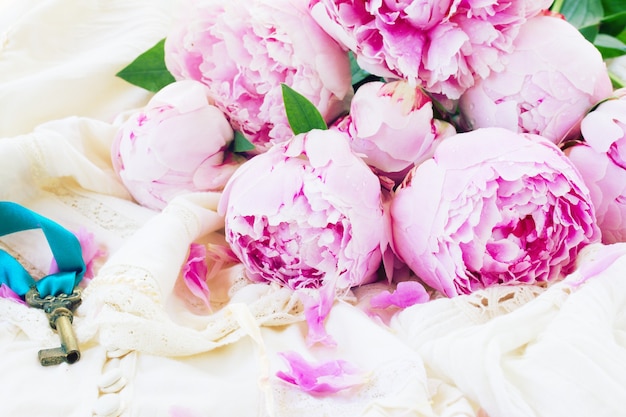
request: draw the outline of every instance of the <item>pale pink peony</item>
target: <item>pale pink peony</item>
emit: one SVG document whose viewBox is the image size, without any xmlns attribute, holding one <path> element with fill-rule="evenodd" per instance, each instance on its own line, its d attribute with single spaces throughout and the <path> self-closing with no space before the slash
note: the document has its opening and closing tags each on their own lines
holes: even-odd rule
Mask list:
<svg viewBox="0 0 626 417">
<path fill-rule="evenodd" d="M 348 135 L 352 150 L 363 158 L 366 163 L 387 177 L 401 180 L 408 169 L 431 157 L 437 143 L 443 138 L 457 132 L 452 125 L 433 118 L 433 107 L 431 99 L 418 88 L 403 81 L 395 81 L 390 83 L 372 82 L 364 84 L 357 90 L 351 103 L 350 114 L 346 116 L 334 127 Z"/>
<path fill-rule="evenodd" d="M 501 128 L 484 128 L 450 137 L 439 145 L 432 160 L 427 161 L 414 169 L 397 192 L 391 205 L 394 246 L 399 255 L 426 284 L 448 296 L 452 296 L 499 284 L 553 282 L 573 269 L 576 256 L 585 245 L 599 240 L 600 236 L 588 190 L 574 166 L 557 147 L 546 139 L 533 134 L 520 134 Z"/>
<path fill-rule="evenodd" d="M 465 123 L 472 129 L 482 127 L 503 127 L 514 131 L 538 134 L 556 143 L 578 136 L 580 122 L 591 106 L 612 94 L 612 87 L 606 67 L 598 50 L 580 34 L 574 26 L 562 19 L 548 16 L 538 16 L 523 25 L 515 42 L 515 51 L 501 61 L 505 67 L 503 71 L 493 73 L 485 79 L 479 81 L 461 96 L 459 104 Z"/>
<path fill-rule="evenodd" d="M 582 120 L 581 129 L 584 142 L 566 149 L 566 153 L 579 171 L 590 191 L 591 198 L 596 210 L 597 223 L 602 232 L 602 241 L 607 244 L 626 241 L 626 97 L 605 101 Z"/>
<path fill-rule="evenodd" d="M 263 282 L 276 282 L 291 288 L 319 288 L 328 284 L 334 288 L 343 289 L 369 282 L 375 278 L 375 273 L 381 261 L 381 243 L 384 231 L 384 218 L 378 179 L 361 159 L 350 151 L 348 142 L 342 134 L 331 130 L 311 130 L 250 159 L 233 176 L 224 190 L 218 210 L 225 216 L 225 235 L 234 252 L 246 266 L 250 279 Z"/>
<path fill-rule="evenodd" d="M 311 14 L 329 34 L 355 53 L 360 66 L 371 73 L 385 77 L 401 78 L 422 86 L 430 92 L 443 94 L 456 100 L 463 91 L 473 85 L 475 78 L 485 78 L 491 71 L 503 69 L 499 59 L 512 50 L 512 42 L 521 24 L 550 6 L 552 0 L 490 0 L 478 2 L 459 0 L 428 0 L 422 1 L 396 0 L 310 0 Z"/>
<path fill-rule="evenodd" d="M 188 192 L 221 190 L 240 163 L 227 149 L 233 138 L 233 131 L 223 113 L 209 101 L 206 87 L 199 82 L 188 80 L 174 83 L 164 88 L 154 96 L 143 110 L 135 114 L 122 125 L 112 146 L 113 167 L 131 194 L 140 204 L 153 209 L 162 209 L 174 196 Z"/>
<path fill-rule="evenodd" d="M 266 150 L 272 143 L 285 141 L 293 135 L 287 121 L 282 96 L 281 83 L 285 83 L 311 101 L 329 123 L 346 111 L 352 92 L 349 57 L 346 52 L 315 23 L 307 9 L 307 0 L 220 0 L 216 1 L 197 1 L 187 8 L 187 16 L 179 20 L 167 38 L 165 46 L 165 59 L 168 68 L 177 79 L 193 79 L 206 83 L 217 106 L 225 112 L 234 128 L 241 131 L 256 147 L 259 152 Z"/>
</svg>

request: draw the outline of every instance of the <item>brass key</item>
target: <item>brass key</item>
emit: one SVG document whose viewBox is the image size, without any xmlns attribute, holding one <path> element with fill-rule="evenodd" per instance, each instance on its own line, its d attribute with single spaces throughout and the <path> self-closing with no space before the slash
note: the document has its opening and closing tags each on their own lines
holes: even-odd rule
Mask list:
<svg viewBox="0 0 626 417">
<path fill-rule="evenodd" d="M 81 302 L 81 291 L 77 287 L 72 294 L 62 294 L 55 296 L 48 296 L 41 298 L 37 289 L 34 287 L 29 290 L 25 296 L 25 300 L 30 306 L 43 309 L 47 316 L 51 327 L 57 331 L 61 341 L 61 346 L 58 348 L 44 349 L 40 350 L 38 354 L 41 365 L 46 366 L 59 364 L 63 362 L 70 364 L 77 362 L 80 358 L 80 352 L 77 339 L 72 326 L 73 318 L 73 312 Z"/>
</svg>

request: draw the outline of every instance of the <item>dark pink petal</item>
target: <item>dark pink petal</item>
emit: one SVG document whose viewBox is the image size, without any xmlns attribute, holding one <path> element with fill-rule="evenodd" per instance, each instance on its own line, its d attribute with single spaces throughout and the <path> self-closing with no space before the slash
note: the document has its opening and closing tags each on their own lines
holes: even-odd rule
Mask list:
<svg viewBox="0 0 626 417">
<path fill-rule="evenodd" d="M 20 296 L 15 293 L 11 288 L 4 284 L 0 284 L 0 298 L 6 298 L 22 304 L 27 304 L 20 297 Z"/>
<path fill-rule="evenodd" d="M 96 241 L 95 242 L 94 234 L 90 232 L 86 229 L 81 227 L 75 233 L 79 241 L 81 246 L 83 259 L 86 265 L 86 269 L 85 278 L 93 278 L 94 276 L 93 265 L 96 260 L 107 255 L 106 251 L 101 249 Z"/>
<path fill-rule="evenodd" d="M 306 338 L 308 346 L 318 343 L 328 346 L 335 346 L 337 342 L 325 330 L 324 322 L 332 307 L 334 300 L 334 286 L 327 284 L 319 289 L 314 296 L 304 292 L 300 292 L 300 299 L 304 305 L 305 313 L 305 317 L 308 327 L 308 333 Z"/>
<path fill-rule="evenodd" d="M 381 309 L 385 309 L 394 306 L 394 307 L 405 308 L 417 304 L 426 302 L 431 298 L 424 288 L 418 281 L 406 281 L 398 283 L 396 290 L 391 293 L 388 291 L 383 291 L 370 299 L 370 304 L 372 308 Z"/>
<path fill-rule="evenodd" d="M 190 246 L 189 254 L 186 262 L 183 267 L 182 272 L 183 280 L 189 289 L 195 296 L 199 298 L 210 308 L 210 291 L 206 282 L 207 276 L 207 266 L 205 262 L 207 253 L 205 245 L 193 243 Z"/>
<path fill-rule="evenodd" d="M 280 371 L 276 373 L 277 377 L 288 383 L 298 386 L 303 391 L 315 395 L 320 395 L 333 394 L 346 389 L 363 384 L 366 380 L 365 375 L 355 367 L 346 361 L 340 360 L 335 360 L 326 362 L 319 364 L 313 364 L 305 360 L 302 356 L 295 352 L 283 352 L 278 354 L 287 362 L 289 369 L 287 372 Z"/>
</svg>

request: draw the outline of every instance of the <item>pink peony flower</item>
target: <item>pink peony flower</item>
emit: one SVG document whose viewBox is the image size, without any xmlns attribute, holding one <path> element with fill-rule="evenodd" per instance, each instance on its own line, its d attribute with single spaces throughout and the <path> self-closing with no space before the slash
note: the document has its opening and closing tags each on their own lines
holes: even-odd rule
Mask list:
<svg viewBox="0 0 626 417">
<path fill-rule="evenodd" d="M 355 53 L 360 66 L 371 73 L 385 77 L 408 79 L 412 84 L 421 84 L 427 91 L 443 94 L 456 100 L 465 89 L 472 86 L 476 77 L 484 78 L 493 70 L 502 70 L 500 59 L 512 50 L 512 43 L 521 24 L 550 6 L 552 0 L 492 0 L 477 2 L 454 0 L 430 0 L 422 1 L 400 0 L 311 0 L 310 8 L 313 16 L 329 34 Z"/>
<path fill-rule="evenodd" d="M 391 83 L 373 82 L 366 83 L 357 90 L 351 103 L 350 113 L 333 127 L 348 134 L 353 152 L 362 156 L 366 163 L 388 177 L 402 179 L 409 168 L 431 157 L 438 140 L 455 133 L 455 129 L 449 124 L 433 118 L 432 100 L 419 89 L 403 81 L 396 81 Z"/>
<path fill-rule="evenodd" d="M 602 232 L 602 242 L 607 244 L 626 241 L 626 97 L 605 101 L 583 119 L 581 126 L 584 142 L 569 148 L 565 151 L 570 159 L 580 172 L 582 177 L 589 188 L 592 201 L 595 207 L 598 226 Z"/>
<path fill-rule="evenodd" d="M 196 2 L 189 8 L 187 16 L 179 20 L 167 38 L 165 47 L 167 67 L 177 79 L 193 79 L 206 83 L 217 106 L 225 112 L 234 128 L 240 131 L 263 152 L 274 142 L 282 142 L 293 136 L 286 117 L 282 96 L 281 83 L 285 83 L 311 101 L 329 123 L 346 111 L 352 93 L 350 65 L 347 53 L 314 22 L 307 9 L 307 0 L 260 0 L 246 1 L 221 0 L 215 1 Z"/>
<path fill-rule="evenodd" d="M 240 164 L 227 149 L 233 138 L 233 131 L 223 113 L 208 100 L 206 87 L 200 83 L 189 80 L 171 84 L 155 94 L 146 107 L 126 121 L 117 134 L 112 149 L 113 166 L 130 193 L 140 204 L 153 209 L 162 209 L 174 196 L 187 192 L 221 190 L 230 176 Z"/>
<path fill-rule="evenodd" d="M 580 34 L 576 28 L 561 18 L 541 16 L 532 19 L 523 25 L 514 43 L 515 51 L 502 59 L 505 69 L 480 80 L 461 97 L 459 104 L 465 122 L 472 129 L 482 127 L 503 127 L 515 131 L 539 134 L 556 143 L 578 136 L 580 122 L 588 110 L 599 101 L 608 97 L 613 91 L 606 67 L 598 50 Z"/>
<path fill-rule="evenodd" d="M 289 367 L 287 372 L 279 371 L 276 376 L 286 382 L 297 386 L 303 391 L 315 395 L 323 395 L 332 394 L 366 383 L 366 375 L 350 363 L 343 360 L 337 360 L 329 361 L 319 364 L 312 364 L 306 361 L 302 356 L 295 352 L 283 352 L 278 354 L 285 360 Z"/>
<path fill-rule="evenodd" d="M 380 243 L 384 232 L 384 216 L 381 203 L 380 186 L 377 178 L 360 158 L 352 153 L 344 136 L 332 130 L 311 130 L 250 159 L 232 177 L 223 192 L 218 211 L 225 216 L 225 235 L 234 252 L 246 267 L 250 278 L 256 281 L 276 282 L 291 288 L 318 288 L 327 284 L 343 289 L 372 281 L 381 259 Z"/>
<path fill-rule="evenodd" d="M 450 137 L 441 143 L 432 159 L 415 168 L 395 195 L 391 208 L 394 247 L 398 254 L 425 283 L 449 297 L 500 284 L 553 282 L 572 270 L 577 253 L 586 245 L 600 240 L 600 232 L 596 225 L 594 211 L 588 191 L 576 169 L 560 150 L 546 139 L 536 135 L 515 133 L 501 128 L 484 128 Z"/>
</svg>

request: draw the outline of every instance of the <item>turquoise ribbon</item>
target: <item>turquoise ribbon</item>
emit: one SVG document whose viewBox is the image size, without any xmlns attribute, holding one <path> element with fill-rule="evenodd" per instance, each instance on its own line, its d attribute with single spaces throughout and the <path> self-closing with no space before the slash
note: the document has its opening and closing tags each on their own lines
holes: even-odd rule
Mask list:
<svg viewBox="0 0 626 417">
<path fill-rule="evenodd" d="M 0 249 L 0 284 L 5 284 L 16 293 L 23 297 L 32 286 L 36 286 L 41 298 L 50 295 L 71 294 L 84 275 L 86 268 L 82 255 L 80 243 L 74 234 L 53 221 L 42 216 L 18 204 L 11 202 L 0 202 L 0 236 L 31 229 L 41 229 L 45 236 L 58 266 L 59 272 L 48 275 L 36 281 L 17 260 L 5 251 Z"/>
</svg>

